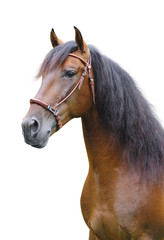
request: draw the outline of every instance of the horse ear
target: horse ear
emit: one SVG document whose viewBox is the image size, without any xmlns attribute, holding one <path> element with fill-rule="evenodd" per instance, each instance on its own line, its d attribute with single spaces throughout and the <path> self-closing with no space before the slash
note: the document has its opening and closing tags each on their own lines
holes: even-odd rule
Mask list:
<svg viewBox="0 0 164 240">
<path fill-rule="evenodd" d="M 74 25 L 75 33 L 75 40 L 78 47 L 78 51 L 79 50 L 83 53 L 87 52 L 88 48 L 87 45 L 83 39 L 82 35 L 78 28 L 77 29 Z"/>
<path fill-rule="evenodd" d="M 59 39 L 55 33 L 53 27 L 50 34 L 50 39 L 53 47 L 55 47 L 62 44 L 64 43 Z"/>
</svg>

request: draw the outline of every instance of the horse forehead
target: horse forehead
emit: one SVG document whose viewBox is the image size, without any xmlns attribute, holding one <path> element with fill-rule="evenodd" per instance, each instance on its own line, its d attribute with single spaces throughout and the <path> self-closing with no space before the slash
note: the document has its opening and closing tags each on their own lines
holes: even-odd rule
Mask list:
<svg viewBox="0 0 164 240">
<path fill-rule="evenodd" d="M 61 70 L 60 68 L 57 68 L 52 71 L 42 76 L 42 85 L 46 85 L 45 86 L 49 83 L 51 83 L 55 81 L 56 78 L 57 80 L 60 76 Z"/>
<path fill-rule="evenodd" d="M 68 56 L 66 60 L 64 62 L 62 66 L 62 68 L 66 68 L 67 66 L 76 68 L 80 67 L 84 67 L 84 62 L 83 64 L 81 60 L 71 56 Z"/>
<path fill-rule="evenodd" d="M 68 56 L 64 62 L 64 64 L 72 63 L 72 64 L 84 66 L 85 64 L 84 62 L 80 60 L 80 58 L 87 62 L 88 62 L 89 54 L 89 52 L 83 53 L 80 52 L 80 51 L 76 51 L 74 52 L 69 55 Z M 70 56 L 71 54 L 75 55 L 76 56 L 78 57 Z M 78 58 L 79 56 L 79 60 Z"/>
</svg>

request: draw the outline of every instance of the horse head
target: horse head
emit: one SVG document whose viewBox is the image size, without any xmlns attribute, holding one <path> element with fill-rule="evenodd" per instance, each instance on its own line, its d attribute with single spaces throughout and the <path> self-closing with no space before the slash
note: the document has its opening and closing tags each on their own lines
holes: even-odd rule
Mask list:
<svg viewBox="0 0 164 240">
<path fill-rule="evenodd" d="M 90 52 L 79 30 L 75 26 L 75 43 L 69 42 L 64 44 L 56 35 L 53 29 L 50 34 L 50 37 L 53 48 L 49 53 L 45 59 L 40 70 L 39 76 L 42 76 L 42 82 L 39 90 L 34 99 L 30 101 L 31 105 L 29 110 L 23 121 L 22 126 L 25 142 L 35 147 L 40 148 L 44 147 L 47 144 L 49 137 L 65 124 L 73 118 L 80 117 L 84 115 L 90 108 L 94 99 L 94 82 L 92 77 L 91 60 Z M 74 46 L 68 50 L 68 45 Z M 93 95 L 93 101 L 91 100 Z"/>
</svg>

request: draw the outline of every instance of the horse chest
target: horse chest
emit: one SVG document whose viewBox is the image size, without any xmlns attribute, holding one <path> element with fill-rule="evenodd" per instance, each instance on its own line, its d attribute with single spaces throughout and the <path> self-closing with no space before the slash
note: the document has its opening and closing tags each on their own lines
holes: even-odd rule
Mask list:
<svg viewBox="0 0 164 240">
<path fill-rule="evenodd" d="M 105 190 L 99 189 L 92 181 L 89 177 L 88 177 L 85 183 L 81 199 L 81 206 L 84 219 L 89 228 L 101 239 L 106 240 L 113 240 L 120 239 L 124 240 L 125 239 L 129 239 L 129 235 L 120 225 L 116 214 L 115 213 L 115 209 L 113 208 L 114 204 L 114 196 L 112 188 L 107 191 Z"/>
<path fill-rule="evenodd" d="M 113 186 L 115 187 L 109 185 L 105 188 L 100 187 L 95 183 L 95 179 L 88 177 L 85 183 L 81 199 L 81 204 L 83 216 L 85 221 L 88 226 L 100 239 L 105 240 L 114 240 L 118 239 L 122 240 L 127 239 L 132 239 L 132 236 L 136 237 L 136 232 L 142 232 L 143 231 L 141 219 L 142 213 L 142 209 L 144 210 L 149 194 L 146 188 L 140 186 L 129 181 L 129 178 L 122 178 Z"/>
</svg>

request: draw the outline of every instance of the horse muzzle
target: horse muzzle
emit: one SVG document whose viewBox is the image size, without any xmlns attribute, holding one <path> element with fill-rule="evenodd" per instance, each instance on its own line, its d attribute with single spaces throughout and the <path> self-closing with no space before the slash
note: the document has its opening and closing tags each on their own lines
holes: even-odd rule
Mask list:
<svg viewBox="0 0 164 240">
<path fill-rule="evenodd" d="M 41 148 L 45 147 L 48 141 L 50 135 L 55 131 L 56 125 L 56 120 L 55 122 L 52 126 L 52 124 L 45 124 L 40 120 L 35 117 L 31 117 L 29 118 L 25 118 L 22 123 L 22 130 L 25 142 L 30 145 L 37 148 Z"/>
</svg>

